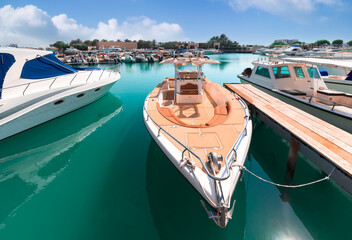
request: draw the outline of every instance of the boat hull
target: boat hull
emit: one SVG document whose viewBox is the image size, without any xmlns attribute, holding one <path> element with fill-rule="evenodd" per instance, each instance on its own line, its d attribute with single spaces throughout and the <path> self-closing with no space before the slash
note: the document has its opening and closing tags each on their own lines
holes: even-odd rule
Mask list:
<svg viewBox="0 0 352 240">
<path fill-rule="evenodd" d="M 73 87 L 66 91 L 62 91 L 48 98 L 44 98 L 43 100 L 31 105 L 24 109 L 5 118 L 0 121 L 0 140 L 4 139 L 24 131 L 51 120 L 85 106 L 95 101 L 107 93 L 112 86 L 118 79 L 111 81 L 97 82 Z"/>
<path fill-rule="evenodd" d="M 213 209 L 217 209 L 220 204 L 218 201 L 216 191 L 214 188 L 214 180 L 208 177 L 207 174 L 197 167 L 192 171 L 187 167 L 180 167 L 182 156 L 182 152 L 171 142 L 165 136 L 163 130 L 161 130 L 159 135 L 159 128 L 148 115 L 147 110 L 147 99 L 143 111 L 143 117 L 146 128 L 154 140 L 160 148 L 176 168 L 188 181 L 197 191 L 202 197 Z M 241 174 L 241 171 L 239 167 L 235 166 L 230 171 L 230 176 L 227 180 L 222 180 L 221 184 L 225 200 L 230 202 L 238 180 Z M 240 143 L 236 148 L 237 158 L 236 163 L 243 166 L 247 155 L 251 139 L 252 131 L 252 123 L 250 119 L 247 126 L 247 134 L 241 138 Z M 232 153 L 232 159 L 234 157 Z"/>
<path fill-rule="evenodd" d="M 309 102 L 279 91 L 274 91 L 251 81 L 248 78 L 238 74 L 238 76 L 242 82 L 251 84 L 262 91 L 281 100 L 298 108 L 323 120 L 344 130 L 352 134 L 352 121 L 351 117 L 343 116 L 333 112 L 328 108 L 324 108 L 315 103 L 309 103 Z"/>
</svg>

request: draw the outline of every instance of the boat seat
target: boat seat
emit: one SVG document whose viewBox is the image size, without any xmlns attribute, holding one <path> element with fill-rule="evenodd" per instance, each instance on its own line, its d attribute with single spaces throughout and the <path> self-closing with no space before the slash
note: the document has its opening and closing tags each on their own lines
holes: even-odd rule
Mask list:
<svg viewBox="0 0 352 240">
<path fill-rule="evenodd" d="M 214 116 L 207 123 L 203 124 L 192 125 L 184 122 L 176 116 L 171 108 L 167 107 L 161 107 L 159 103 L 157 103 L 157 108 L 161 115 L 163 115 L 165 118 L 174 123 L 186 127 L 199 128 L 215 126 L 221 124 L 227 120 L 230 114 L 232 106 L 231 102 L 229 100 L 226 105 L 216 106 L 214 109 Z"/>
<path fill-rule="evenodd" d="M 331 79 L 338 80 L 344 80 L 347 78 L 343 76 L 328 76 L 325 78 L 322 79 L 327 79 L 327 80 Z"/>
<path fill-rule="evenodd" d="M 224 105 L 220 106 L 216 106 L 214 110 L 214 114 L 221 115 L 226 115 L 228 114 L 227 107 Z"/>
<path fill-rule="evenodd" d="M 181 92 L 180 90 L 181 95 L 198 95 L 198 85 L 190 83 L 186 83 L 188 84 L 181 85 L 180 88 Z"/>
<path fill-rule="evenodd" d="M 198 77 L 198 72 L 179 72 L 181 80 L 182 79 L 197 79 Z"/>
<path fill-rule="evenodd" d="M 211 97 L 217 106 L 227 105 L 226 104 L 227 100 L 226 98 L 221 91 L 217 88 L 215 84 L 208 81 L 205 81 L 205 89 L 206 91 Z"/>
<path fill-rule="evenodd" d="M 187 127 L 191 126 L 191 127 L 193 126 L 184 122 L 176 116 L 171 108 L 167 107 L 161 107 L 159 103 L 157 101 L 157 108 L 160 114 L 164 116 L 165 118 L 174 123 L 180 125 Z M 198 127 L 198 124 L 197 126 L 194 127 Z"/>
<path fill-rule="evenodd" d="M 226 105 L 218 106 L 215 107 L 214 111 L 214 115 L 212 119 L 208 121 L 205 125 L 209 127 L 214 126 L 221 124 L 227 120 L 230 114 L 230 113 L 232 106 L 231 102 L 229 100 Z"/>
<path fill-rule="evenodd" d="M 291 90 L 279 90 L 281 91 L 292 95 L 297 96 L 304 95 L 305 97 L 306 93 L 293 89 Z"/>
</svg>

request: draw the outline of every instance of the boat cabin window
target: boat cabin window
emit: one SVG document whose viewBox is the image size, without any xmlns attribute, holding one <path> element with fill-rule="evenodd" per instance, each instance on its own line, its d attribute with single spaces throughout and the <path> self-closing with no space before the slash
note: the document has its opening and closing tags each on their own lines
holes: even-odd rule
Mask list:
<svg viewBox="0 0 352 240">
<path fill-rule="evenodd" d="M 303 72 L 303 69 L 300 67 L 294 67 L 294 72 L 295 70 L 296 77 L 302 78 L 306 77 L 305 76 Z"/>
<path fill-rule="evenodd" d="M 310 78 L 318 78 L 319 80 L 320 76 L 320 75 L 318 71 L 315 67 L 307 67 L 308 72 L 310 76 Z"/>
<path fill-rule="evenodd" d="M 270 78 L 270 74 L 268 68 L 260 67 L 258 67 L 255 74 L 258 75 L 268 78 Z"/>
<path fill-rule="evenodd" d="M 290 74 L 287 66 L 283 66 L 281 67 L 273 67 L 273 71 L 276 79 L 283 78 L 289 78 L 290 76 Z"/>
</svg>

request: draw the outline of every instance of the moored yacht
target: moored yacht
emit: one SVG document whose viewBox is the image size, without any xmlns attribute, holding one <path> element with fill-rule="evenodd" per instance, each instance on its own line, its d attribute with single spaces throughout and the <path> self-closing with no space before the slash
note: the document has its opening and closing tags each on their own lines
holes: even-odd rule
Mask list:
<svg viewBox="0 0 352 240">
<path fill-rule="evenodd" d="M 142 53 L 140 53 L 136 55 L 135 58 L 136 62 L 145 62 L 148 60 L 144 57 L 146 56 Z"/>
<path fill-rule="evenodd" d="M 203 206 L 206 210 L 209 217 L 220 227 L 225 227 L 232 216 L 231 199 L 241 172 L 240 165 L 244 164 L 250 143 L 252 131 L 252 124 L 247 106 L 243 101 L 218 84 L 212 82 L 203 75 L 202 68 L 203 64 L 217 64 L 219 61 L 198 57 L 181 57 L 164 60 L 160 64 L 173 64 L 175 68 L 175 78 L 167 78 L 154 89 L 146 98 L 143 111 L 144 122 L 147 129 L 155 141 L 175 166 L 214 210 L 208 211 L 206 205 L 202 202 Z M 181 71 L 177 67 L 190 64 L 197 66 L 197 71 Z"/>
<path fill-rule="evenodd" d="M 315 65 L 301 63 L 289 62 L 282 60 L 266 58 L 253 61 L 254 69 L 249 68 L 245 69 L 243 73 L 237 76 L 243 81 L 249 83 L 270 94 L 305 111 L 322 119 L 348 132 L 352 133 L 352 94 L 340 91 L 328 89 Z"/>
<path fill-rule="evenodd" d="M 109 91 L 111 87 L 120 77 L 120 73 L 114 71 L 94 70 L 90 69 L 83 71 L 79 71 L 66 65 L 58 59 L 52 52 L 14 48 L 0 48 L 0 140 L 8 137 L 43 123 L 84 106 L 96 100 Z"/>
</svg>

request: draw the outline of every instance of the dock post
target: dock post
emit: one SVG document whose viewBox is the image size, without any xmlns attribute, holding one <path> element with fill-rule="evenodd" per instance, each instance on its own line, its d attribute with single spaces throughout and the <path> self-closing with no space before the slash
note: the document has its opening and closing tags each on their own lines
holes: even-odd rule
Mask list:
<svg viewBox="0 0 352 240">
<path fill-rule="evenodd" d="M 286 171 L 290 174 L 291 178 L 292 179 L 294 175 L 296 166 L 296 162 L 300 145 L 299 141 L 298 141 L 293 137 L 291 136 L 289 152 L 288 157 L 287 165 L 287 169 Z"/>
</svg>

